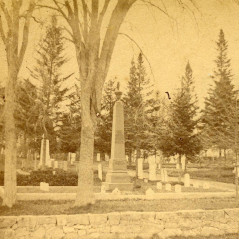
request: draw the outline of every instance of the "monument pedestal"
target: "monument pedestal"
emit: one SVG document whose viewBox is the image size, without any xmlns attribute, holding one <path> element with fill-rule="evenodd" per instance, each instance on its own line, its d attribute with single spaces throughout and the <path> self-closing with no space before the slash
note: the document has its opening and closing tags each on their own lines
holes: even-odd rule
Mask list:
<svg viewBox="0 0 240 240">
<path fill-rule="evenodd" d="M 113 125 L 112 130 L 111 153 L 111 158 L 109 161 L 109 167 L 108 171 L 106 175 L 106 182 L 101 184 L 105 186 L 106 190 L 113 190 L 117 188 L 121 191 L 133 191 L 133 184 L 131 183 L 131 179 L 127 172 L 127 163 L 125 155 L 125 151 L 124 128 L 124 115 L 123 104 L 120 99 L 121 95 L 121 92 L 116 92 L 117 100 L 115 103 L 113 111 Z"/>
<path fill-rule="evenodd" d="M 131 181 L 130 177 L 127 173 L 127 171 L 108 171 L 107 175 L 106 176 L 106 182 L 103 182 L 102 185 L 104 185 L 106 189 L 111 191 L 117 188 L 121 191 L 132 191 L 133 189 L 133 184 L 129 181 Z"/>
</svg>

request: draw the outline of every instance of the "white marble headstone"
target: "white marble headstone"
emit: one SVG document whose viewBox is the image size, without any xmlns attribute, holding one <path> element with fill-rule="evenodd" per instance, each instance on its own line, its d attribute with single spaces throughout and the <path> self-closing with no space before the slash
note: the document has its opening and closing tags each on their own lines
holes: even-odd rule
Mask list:
<svg viewBox="0 0 240 240">
<path fill-rule="evenodd" d="M 105 154 L 105 161 L 109 161 L 109 155 L 107 154 Z"/>
<path fill-rule="evenodd" d="M 102 182 L 102 165 L 100 162 L 98 165 L 98 177 Z"/>
<path fill-rule="evenodd" d="M 100 162 L 101 161 L 100 154 L 101 153 L 97 153 L 97 161 Z"/>
<path fill-rule="evenodd" d="M 58 161 L 54 161 L 53 168 L 55 168 L 53 169 L 58 168 Z"/>
<path fill-rule="evenodd" d="M 138 166 L 137 164 L 138 172 L 137 170 L 138 177 L 137 175 L 138 179 L 143 179 L 143 160 L 144 159 L 140 158 L 138 160 Z"/>
<path fill-rule="evenodd" d="M 155 181 L 156 179 L 156 161 L 155 156 L 149 156 L 148 160 L 149 166 L 149 180 L 151 181 Z"/>
<path fill-rule="evenodd" d="M 190 187 L 190 176 L 187 172 L 184 176 L 184 186 L 186 187 Z"/>
</svg>

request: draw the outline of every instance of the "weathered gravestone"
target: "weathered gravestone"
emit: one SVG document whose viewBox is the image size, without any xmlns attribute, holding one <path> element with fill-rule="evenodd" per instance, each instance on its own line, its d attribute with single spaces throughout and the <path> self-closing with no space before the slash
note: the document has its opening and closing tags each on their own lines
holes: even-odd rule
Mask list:
<svg viewBox="0 0 240 240">
<path fill-rule="evenodd" d="M 169 184 L 168 182 L 165 186 L 165 190 L 167 191 L 171 191 L 172 190 L 170 182 Z"/>
<path fill-rule="evenodd" d="M 157 189 L 162 190 L 162 183 L 161 182 L 157 182 Z"/>
<path fill-rule="evenodd" d="M 100 153 L 97 153 L 97 161 L 100 162 L 101 161 L 101 157 Z"/>
<path fill-rule="evenodd" d="M 102 165 L 100 162 L 98 165 L 98 177 L 102 182 Z"/>
<path fill-rule="evenodd" d="M 138 160 L 137 169 L 138 167 L 137 171 L 138 177 L 137 175 L 138 179 L 143 179 L 143 158 L 139 158 Z"/>
<path fill-rule="evenodd" d="M 115 103 L 113 111 L 113 120 L 112 131 L 111 154 L 111 158 L 109 162 L 109 167 L 108 171 L 106 175 L 106 181 L 104 184 L 107 190 L 112 190 L 116 188 L 122 191 L 128 191 L 133 189 L 133 185 L 130 180 L 130 177 L 127 172 L 127 164 L 125 156 L 125 150 L 124 127 L 124 113 L 123 104 L 120 99 L 122 94 L 118 89 L 116 92 L 116 96 L 117 100 Z"/>
<path fill-rule="evenodd" d="M 181 191 L 181 185 L 177 184 L 175 186 L 175 191 L 176 193 L 180 193 Z"/>
<path fill-rule="evenodd" d="M 40 160 L 39 166 L 42 168 L 46 168 L 44 167 L 48 166 L 50 167 L 50 162 L 49 145 L 49 140 L 45 138 L 44 134 L 43 133 L 43 137 L 41 141 L 41 145 Z"/>
<path fill-rule="evenodd" d="M 58 161 L 54 161 L 53 163 L 53 167 L 54 169 L 58 168 Z"/>
<path fill-rule="evenodd" d="M 149 180 L 151 181 L 155 181 L 156 179 L 156 161 L 154 156 L 150 156 L 148 160 L 149 166 Z"/>
<path fill-rule="evenodd" d="M 70 160 L 72 166 L 76 160 L 76 153 L 71 153 L 71 157 Z"/>
<path fill-rule="evenodd" d="M 146 195 L 151 196 L 155 194 L 155 192 L 151 189 L 153 188 L 148 188 L 145 193 Z"/>
<path fill-rule="evenodd" d="M 67 171 L 68 167 L 68 162 L 67 161 L 63 161 L 63 170 L 66 171 Z"/>
<path fill-rule="evenodd" d="M 49 184 L 44 182 L 40 182 L 40 190 L 44 191 L 49 192 Z"/>
<path fill-rule="evenodd" d="M 107 154 L 105 154 L 105 161 L 107 161 L 108 163 L 109 159 L 109 155 Z"/>
<path fill-rule="evenodd" d="M 68 152 L 67 159 L 68 162 L 72 161 L 71 160 L 71 152 Z"/>
<path fill-rule="evenodd" d="M 186 164 L 186 157 L 184 154 L 181 158 L 182 171 L 183 170 L 185 170 Z"/>
<path fill-rule="evenodd" d="M 121 193 L 119 189 L 117 188 L 115 188 L 112 192 L 112 194 L 120 195 Z"/>
</svg>

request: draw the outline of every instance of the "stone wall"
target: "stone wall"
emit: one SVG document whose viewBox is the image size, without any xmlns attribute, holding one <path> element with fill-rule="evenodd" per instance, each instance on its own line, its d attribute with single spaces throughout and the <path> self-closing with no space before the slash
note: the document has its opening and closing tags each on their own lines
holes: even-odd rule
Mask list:
<svg viewBox="0 0 240 240">
<path fill-rule="evenodd" d="M 60 215 L 52 216 L 0 216 L 0 238 L 84 238 L 150 238 L 154 235 L 159 238 L 168 238 L 176 236 L 186 237 L 200 235 L 206 237 L 210 235 L 221 235 L 227 233 L 238 233 L 239 217 L 239 209 L 224 209 L 220 210 L 192 210 L 172 212 L 129 212 L 101 214 Z"/>
</svg>

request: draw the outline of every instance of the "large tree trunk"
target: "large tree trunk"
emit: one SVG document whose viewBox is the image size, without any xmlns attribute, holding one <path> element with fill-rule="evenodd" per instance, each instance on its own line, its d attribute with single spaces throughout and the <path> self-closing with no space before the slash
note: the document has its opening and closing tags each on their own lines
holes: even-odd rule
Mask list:
<svg viewBox="0 0 240 240">
<path fill-rule="evenodd" d="M 81 114 L 82 118 L 81 127 L 81 136 L 80 155 L 78 175 L 78 186 L 77 195 L 75 203 L 75 206 L 82 206 L 90 204 L 93 204 L 95 200 L 93 188 L 94 188 L 93 170 L 93 164 L 94 142 L 94 120 L 92 119 L 90 107 L 91 107 L 91 102 L 90 98 L 91 94 L 91 89 L 84 86 L 81 90 Z"/>
<path fill-rule="evenodd" d="M 16 201 L 16 164 L 17 160 L 16 141 L 16 129 L 14 116 L 15 104 L 15 84 L 17 79 L 17 75 L 16 70 L 9 65 L 8 83 L 5 88 L 5 115 L 4 113 L 5 119 L 5 162 L 4 185 L 4 197 L 3 204 L 11 208 Z"/>
</svg>

